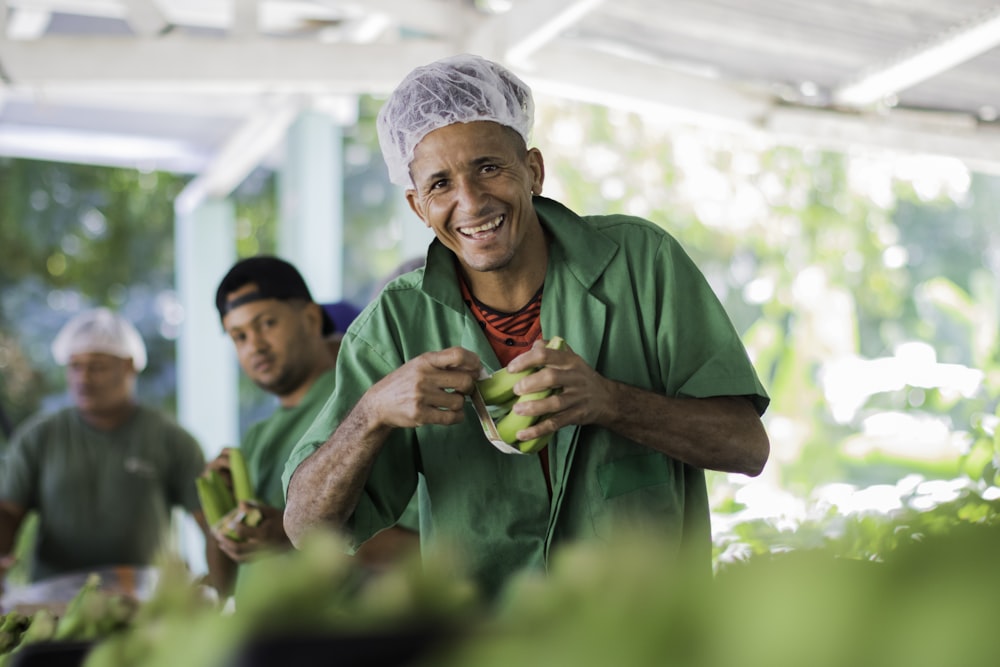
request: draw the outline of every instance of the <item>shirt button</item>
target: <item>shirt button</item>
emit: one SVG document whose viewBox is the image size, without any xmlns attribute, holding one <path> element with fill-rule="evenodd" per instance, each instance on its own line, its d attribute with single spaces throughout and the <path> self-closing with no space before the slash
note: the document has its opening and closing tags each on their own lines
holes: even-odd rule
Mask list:
<svg viewBox="0 0 1000 667">
<path fill-rule="evenodd" d="M 509 346 L 513 346 L 515 343 L 515 341 L 513 339 L 509 338 L 504 341 L 505 345 Z"/>
</svg>

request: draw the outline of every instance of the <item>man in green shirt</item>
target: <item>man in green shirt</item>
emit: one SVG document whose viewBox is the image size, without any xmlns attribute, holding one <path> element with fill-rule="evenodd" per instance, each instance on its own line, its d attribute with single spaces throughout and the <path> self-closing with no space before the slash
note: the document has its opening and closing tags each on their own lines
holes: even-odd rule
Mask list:
<svg viewBox="0 0 1000 667">
<path fill-rule="evenodd" d="M 272 415 L 252 425 L 241 440 L 240 449 L 244 456 L 264 520 L 255 527 L 239 525 L 234 537 L 213 530 L 220 549 L 228 558 L 220 559 L 210 577 L 224 595 L 232 592 L 238 565 L 264 550 L 279 550 L 291 547 L 282 525 L 284 494 L 281 477 L 288 454 L 334 390 L 339 341 L 334 322 L 324 308 L 315 303 L 300 273 L 293 265 L 275 256 L 261 255 L 238 261 L 221 281 L 216 293 L 216 304 L 224 330 L 232 339 L 241 368 L 256 385 L 277 397 L 279 405 Z M 417 546 L 416 519 L 408 515 L 399 526 L 388 527 L 359 556 L 365 565 L 377 568 Z M 229 477 L 229 448 L 208 465 Z"/>
<path fill-rule="evenodd" d="M 289 458 L 284 475 L 287 497 L 284 525 L 294 543 L 319 524 L 342 528 L 357 546 L 399 516 L 420 480 L 421 531 L 458 548 L 486 595 L 496 594 L 516 572 L 545 566 L 554 547 L 575 540 L 609 540 L 638 525 L 669 540 L 705 574 L 711 571 L 709 512 L 704 469 L 759 475 L 769 455 L 769 442 L 760 418 L 769 401 L 734 327 L 706 281 L 673 237 L 649 221 L 624 215 L 580 216 L 542 194 L 545 172 L 541 151 L 528 145 L 534 106 L 529 88 L 505 68 L 477 56 L 460 55 L 417 68 L 404 79 L 381 109 L 376 125 L 392 182 L 405 188 L 410 209 L 435 233 L 424 267 L 392 281 L 354 322 L 343 343 L 335 393 Z M 518 433 L 519 441 L 554 434 L 539 454 L 508 454 L 490 446 L 467 399 L 481 373 L 505 367 L 512 372 L 542 367 L 514 385 L 518 395 L 559 388 L 546 398 L 519 403 L 514 412 L 546 416 Z M 566 340 L 566 349 L 548 349 L 543 342 L 558 335 Z"/>
<path fill-rule="evenodd" d="M 35 581 L 62 574 L 75 574 L 108 567 L 152 565 L 160 549 L 168 544 L 172 507 L 187 509 L 206 531 L 193 479 L 204 466 L 203 452 L 196 440 L 172 418 L 136 401 L 137 376 L 146 366 L 146 349 L 138 331 L 122 316 L 103 308 L 82 312 L 63 327 L 51 345 L 54 358 L 65 367 L 71 407 L 34 416 L 17 430 L 0 465 L 0 556 L 10 553 L 17 533 L 29 511 L 38 515 L 37 534 L 30 566 L 30 578 Z M 0 583 L 5 568 L 0 564 Z"/>
</svg>

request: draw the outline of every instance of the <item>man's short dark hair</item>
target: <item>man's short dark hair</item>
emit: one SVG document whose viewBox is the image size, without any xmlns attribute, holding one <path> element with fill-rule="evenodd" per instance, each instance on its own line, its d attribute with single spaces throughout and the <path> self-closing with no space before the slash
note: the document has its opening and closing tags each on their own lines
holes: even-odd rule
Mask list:
<svg viewBox="0 0 1000 667">
<path fill-rule="evenodd" d="M 283 301 L 296 300 L 315 303 L 305 282 L 298 270 L 288 262 L 273 255 L 258 255 L 238 261 L 229 271 L 219 284 L 216 294 L 216 306 L 221 320 L 234 308 L 249 302 L 265 299 L 274 299 Z M 326 309 L 320 308 L 323 320 L 322 334 L 329 337 L 336 329 L 335 324 Z M 229 294 L 251 283 L 256 284 L 257 290 L 230 301 L 227 298 Z"/>
</svg>

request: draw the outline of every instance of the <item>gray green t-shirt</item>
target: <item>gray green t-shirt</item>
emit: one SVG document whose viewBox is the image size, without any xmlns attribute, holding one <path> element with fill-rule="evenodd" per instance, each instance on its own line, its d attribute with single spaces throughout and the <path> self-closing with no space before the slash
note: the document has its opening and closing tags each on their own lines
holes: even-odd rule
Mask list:
<svg viewBox="0 0 1000 667">
<path fill-rule="evenodd" d="M 37 580 L 60 574 L 119 565 L 149 566 L 168 539 L 172 508 L 177 505 L 191 512 L 201 511 L 194 481 L 205 465 L 204 453 L 196 440 L 171 417 L 147 406 L 138 406 L 132 416 L 119 428 L 107 432 L 94 429 L 83 421 L 75 408 L 69 407 L 49 415 L 37 415 L 20 428 L 7 448 L 0 471 L 0 498 L 36 512 L 39 518 L 38 533 L 29 578 Z"/>
</svg>

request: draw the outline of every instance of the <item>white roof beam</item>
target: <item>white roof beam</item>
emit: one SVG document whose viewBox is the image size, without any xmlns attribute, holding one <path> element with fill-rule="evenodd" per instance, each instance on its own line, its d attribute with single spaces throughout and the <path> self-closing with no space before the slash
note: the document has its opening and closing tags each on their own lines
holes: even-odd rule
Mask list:
<svg viewBox="0 0 1000 667">
<path fill-rule="evenodd" d="M 695 76 L 652 64 L 576 46 L 549 47 L 534 60 L 532 68 L 514 69 L 535 91 L 638 112 L 652 112 L 659 119 L 734 127 L 745 129 L 754 125 L 765 116 L 772 104 L 772 97 L 744 92 L 716 80 Z"/>
<path fill-rule="evenodd" d="M 839 112 L 812 108 L 780 107 L 773 110 L 760 128 L 778 138 L 794 139 L 797 144 L 807 143 L 842 150 L 855 146 L 875 147 L 903 153 L 925 154 L 957 158 L 975 170 L 1000 175 L 1000 129 L 977 123 L 974 118 L 960 114 L 945 114 L 896 110 L 886 114 L 877 113 L 850 115 Z"/>
<path fill-rule="evenodd" d="M 390 44 L 328 44 L 261 37 L 237 40 L 196 38 L 170 34 L 156 40 L 110 36 L 91 38 L 52 36 L 32 42 L 10 41 L 0 44 L 0 59 L 12 86 L 70 90 L 128 91 L 133 92 L 201 91 L 221 94 L 237 91 L 380 93 L 393 89 L 415 64 L 422 64 L 452 54 L 452 48 L 445 42 L 411 40 Z"/>
<path fill-rule="evenodd" d="M 258 0 L 233 0 L 232 5 L 233 16 L 230 34 L 238 38 L 244 38 L 251 37 L 257 34 L 258 30 L 258 21 L 259 7 Z"/>
<path fill-rule="evenodd" d="M 292 95 L 274 101 L 249 117 L 228 139 L 226 143 L 216 154 L 207 168 L 185 187 L 175 200 L 175 208 L 180 212 L 189 212 L 207 198 L 225 198 L 236 188 L 278 143 L 282 141 L 288 128 L 301 110 L 303 104 Z"/>
<path fill-rule="evenodd" d="M 126 9 L 126 19 L 129 25 L 136 34 L 143 36 L 153 36 L 164 32 L 170 25 L 158 7 L 154 4 L 153 0 L 122 0 Z"/>
<path fill-rule="evenodd" d="M 40 38 L 46 31 L 51 19 L 51 12 L 43 9 L 27 8 L 12 8 L 8 19 L 2 6 L 0 6 L 0 12 L 4 12 L 6 21 L 2 28 L 2 32 L 0 38 L 5 37 L 12 40 L 34 40 Z"/>
<path fill-rule="evenodd" d="M 502 17 L 506 25 L 507 43 L 503 58 L 513 66 L 527 65 L 532 55 L 602 4 L 605 0 L 574 0 L 570 2 L 563 0 L 537 0 L 515 4 L 513 9 Z"/>
<path fill-rule="evenodd" d="M 888 63 L 872 69 L 835 90 L 832 97 L 835 103 L 851 107 L 863 107 L 877 102 L 950 69 L 1000 44 L 1000 5 L 969 21 L 941 34 L 934 40 L 910 53 L 902 54 Z"/>
</svg>

